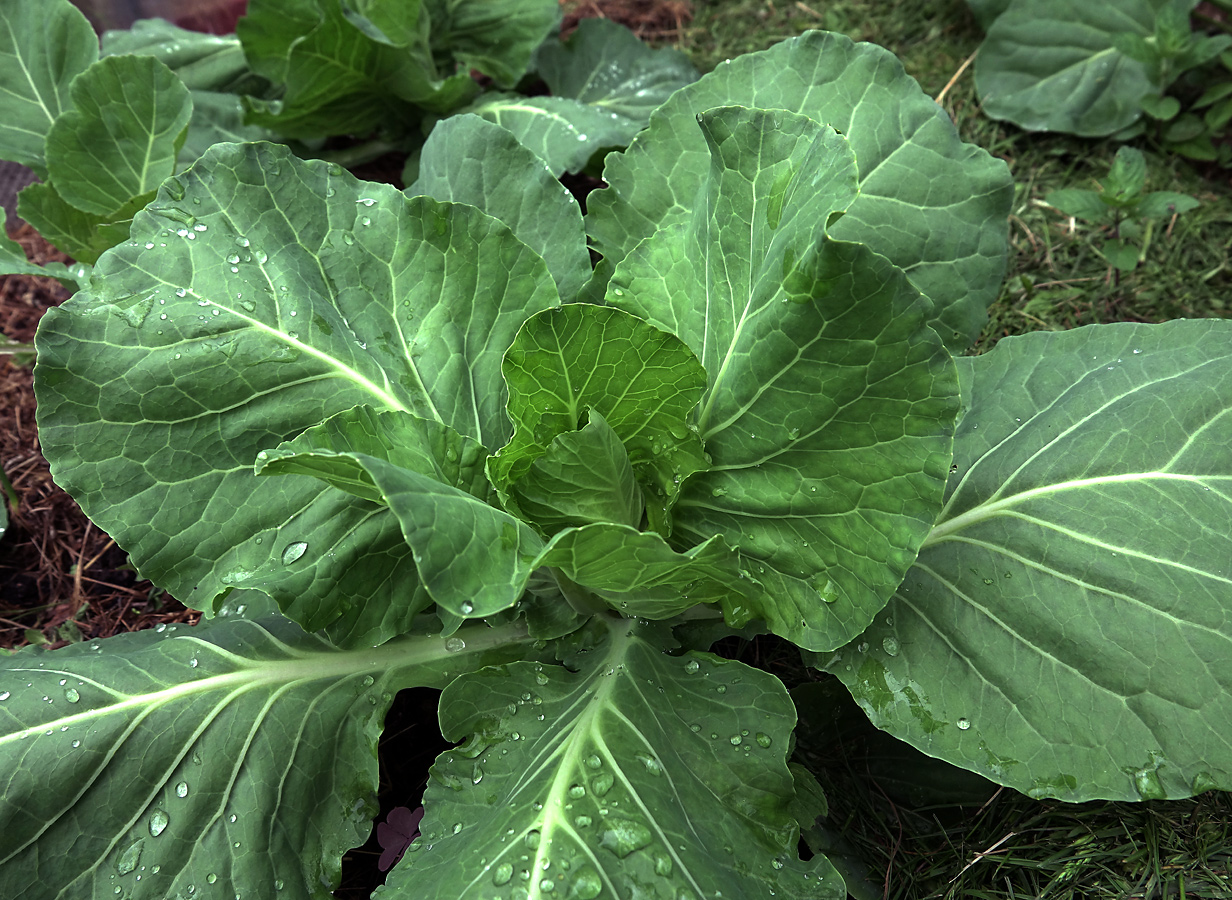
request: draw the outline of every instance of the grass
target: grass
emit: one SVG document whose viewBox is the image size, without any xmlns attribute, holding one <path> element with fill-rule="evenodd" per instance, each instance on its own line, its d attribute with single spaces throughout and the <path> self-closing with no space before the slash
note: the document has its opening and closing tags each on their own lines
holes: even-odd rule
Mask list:
<svg viewBox="0 0 1232 900">
<path fill-rule="evenodd" d="M 1068 218 L 1043 203 L 1048 192 L 1061 188 L 1093 188 L 1109 169 L 1118 144 L 1059 135 L 1028 134 L 982 116 L 967 62 L 983 37 L 963 2 L 840 0 L 825 3 L 760 0 L 698 0 L 695 17 L 677 43 L 703 71 L 741 53 L 759 50 L 811 28 L 822 28 L 883 45 L 897 54 L 928 95 L 941 98 L 963 138 L 1007 161 L 1017 187 L 1009 223 L 1010 249 L 1005 282 L 972 353 L 987 351 L 1003 336 L 1118 321 L 1159 322 L 1177 317 L 1226 317 L 1232 266 L 1232 192 L 1227 171 L 1188 162 L 1139 140 L 1137 145 L 1147 154 L 1150 190 L 1175 190 L 1200 198 L 1199 208 L 1141 232 L 1142 259 L 1134 272 L 1115 272 L 1099 253 L 1108 233 Z M 1036 801 L 1003 787 L 977 806 L 924 805 L 896 795 L 886 779 L 886 743 L 871 726 L 838 742 L 825 728 L 808 730 L 803 715 L 798 755 L 822 781 L 831 805 L 825 824 L 840 840 L 849 889 L 856 900 L 1151 900 L 1155 898 L 1232 898 L 1232 794 L 1214 791 L 1188 800 L 1135 803 Z M 771 639 L 725 646 L 730 654 L 773 671 L 790 686 L 829 678 L 807 669 Z M 893 748 L 893 764 L 903 770 L 902 750 Z"/>
</svg>

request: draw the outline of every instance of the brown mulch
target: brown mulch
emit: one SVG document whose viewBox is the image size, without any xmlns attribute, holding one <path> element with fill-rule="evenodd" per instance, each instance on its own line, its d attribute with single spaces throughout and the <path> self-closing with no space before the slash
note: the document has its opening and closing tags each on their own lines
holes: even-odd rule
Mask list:
<svg viewBox="0 0 1232 900">
<path fill-rule="evenodd" d="M 644 40 L 651 41 L 669 40 L 678 38 L 686 24 L 692 19 L 693 7 L 691 0 L 560 0 L 564 15 L 561 32 L 565 36 L 571 33 L 580 19 L 590 17 L 607 18 L 623 24 Z"/>
<path fill-rule="evenodd" d="M 10 509 L 9 528 L 0 539 L 0 647 L 10 648 L 41 642 L 54 647 L 79 639 L 100 638 L 165 622 L 192 621 L 196 616 L 137 576 L 128 566 L 127 555 L 87 519 L 73 500 L 54 483 L 40 451 L 36 428 L 31 359 L 0 354 L 0 465 L 11 481 L 18 498 L 17 509 Z M 70 293 L 52 278 L 12 275 L 0 277 L 0 332 L 5 342 L 32 344 L 39 319 L 47 308 L 66 300 Z M 11 233 L 34 262 L 68 261 L 68 257 L 52 249 L 28 224 Z"/>
</svg>

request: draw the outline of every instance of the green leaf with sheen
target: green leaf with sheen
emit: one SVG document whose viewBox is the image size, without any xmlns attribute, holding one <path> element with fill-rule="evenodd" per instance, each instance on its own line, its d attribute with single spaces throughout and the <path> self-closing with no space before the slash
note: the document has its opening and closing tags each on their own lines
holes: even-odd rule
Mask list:
<svg viewBox="0 0 1232 900">
<path fill-rule="evenodd" d="M 184 141 L 193 106 L 188 90 L 167 66 L 150 56 L 103 57 L 73 81 L 71 90 L 72 106 L 59 116 L 47 136 L 46 153 L 48 170 L 59 194 L 73 206 L 89 214 L 111 217 L 131 204 L 134 198 L 147 196 L 174 173 L 177 153 Z"/>
<path fill-rule="evenodd" d="M 554 537 L 537 563 L 552 566 L 626 616 L 656 620 L 667 619 L 700 604 L 731 603 L 731 597 L 748 591 L 741 581 L 738 553 L 722 536 L 716 536 L 684 552 L 677 552 L 657 533 L 640 531 L 625 525 L 598 523 L 564 531 Z"/>
<path fill-rule="evenodd" d="M 702 115 L 700 122 L 712 154 L 709 172 L 690 220 L 662 229 L 616 266 L 607 300 L 679 335 L 700 357 L 710 379 L 694 423 L 714 464 L 685 481 L 673 514 L 675 541 L 699 541 L 723 533 L 748 561 L 747 576 L 762 585 L 758 611 L 776 633 L 812 650 L 839 646 L 863 629 L 901 582 L 940 507 L 959 396 L 954 366 L 936 333 L 926 324 L 931 306 L 889 262 L 860 245 L 832 241 L 825 225 L 856 196 L 855 161 L 844 137 L 797 114 L 725 107 Z"/>
<path fill-rule="evenodd" d="M 478 100 L 459 111 L 476 115 L 511 132 L 519 142 L 540 158 L 556 178 L 566 172 L 581 172 L 597 151 L 624 146 L 628 141 L 628 128 L 610 114 L 569 97 L 534 96 L 529 97 L 514 93 L 487 92 Z"/>
<path fill-rule="evenodd" d="M 508 225 L 515 235 L 543 257 L 564 300 L 573 300 L 590 275 L 591 269 L 580 207 L 569 191 L 565 190 L 540 157 L 527 148 L 509 131 L 476 115 L 458 114 L 436 123 L 420 155 L 418 180 L 404 191 L 409 196 L 424 194 L 445 201 L 469 203 Z"/>
<path fill-rule="evenodd" d="M 68 0 L 47 0 L 37 3 L 10 1 L 0 5 L 0 90 L 5 98 L 5 114 L 0 124 L 0 157 L 32 168 L 42 179 L 47 177 L 44 147 L 47 134 L 62 111 L 70 106 L 69 87 L 74 78 L 98 59 L 98 40 L 87 18 Z"/>
<path fill-rule="evenodd" d="M 400 530 L 378 506 L 307 477 L 262 478 L 252 472 L 258 454 L 357 404 L 407 412 L 448 426 L 487 447 L 501 446 L 510 435 L 500 361 L 526 317 L 559 302 L 543 261 L 497 221 L 470 207 L 405 196 L 391 186 L 360 182 L 336 166 L 298 160 L 281 146 L 222 144 L 160 189 L 158 200 L 134 219 L 132 239 L 103 257 L 91 287 L 43 318 L 36 375 L 42 445 L 60 482 L 151 578 L 189 605 L 211 612 L 218 596 L 263 568 L 280 574 L 267 588 L 287 615 L 311 631 L 328 627 L 332 638 L 348 645 L 373 644 L 404 631 L 412 614 L 406 585 L 416 583 L 414 564 Z"/>
<path fill-rule="evenodd" d="M 174 71 L 183 84 L 192 91 L 243 93 L 257 93 L 268 87 L 260 77 L 253 74 L 249 68 L 238 38 L 234 34 L 220 35 L 203 33 L 182 28 L 164 19 L 139 19 L 128 29 L 108 31 L 101 36 L 102 54 L 106 56 L 130 54 L 152 56 Z"/>
<path fill-rule="evenodd" d="M 678 337 L 620 310 L 586 304 L 569 304 L 529 318 L 517 336 L 502 365 L 510 393 L 508 412 L 515 425 L 514 436 L 488 464 L 493 483 L 501 492 L 520 479 L 559 434 L 578 430 L 588 409 L 597 411 L 621 439 L 642 485 L 653 492 L 646 502 L 663 506 L 686 474 L 706 465 L 696 434 L 685 427 L 686 420 L 705 388 L 706 373 L 694 355 Z"/>
<path fill-rule="evenodd" d="M 876 724 L 928 753 L 1030 794 L 1071 800 L 1180 798 L 1212 788 L 1232 789 L 1232 682 L 1226 662 L 1232 654 L 1232 538 L 1232 325 L 1223 321 L 1178 321 L 1158 325 L 1116 324 L 1004 339 L 986 356 L 958 360 L 966 412 L 955 440 L 955 465 L 944 510 L 897 594 L 869 631 L 828 662 Z"/>
<path fill-rule="evenodd" d="M 464 104 L 478 92 L 478 86 L 465 71 L 445 78 L 437 74 L 420 19 L 420 0 L 390 0 L 389 13 L 404 23 L 398 33 L 391 36 L 367 26 L 338 0 L 251 0 L 246 16 L 237 24 L 237 33 L 251 68 L 285 90 L 279 100 L 245 97 L 251 124 L 263 125 L 289 137 L 313 138 L 325 134 L 362 134 L 391 123 L 417 123 L 416 107 L 444 113 Z"/>
<path fill-rule="evenodd" d="M 1029 130 L 1057 131 L 1086 136 L 1107 136 L 1134 124 L 1142 115 L 1140 100 L 1148 94 L 1157 94 L 1160 86 L 1152 83 L 1145 65 L 1119 52 L 1114 45 L 1117 36 L 1126 33 L 1148 38 L 1154 34 L 1156 14 L 1170 0 L 1125 0 L 1115 3 L 1073 3 L 1066 0 L 1016 0 L 990 27 L 975 64 L 975 79 L 983 110 L 992 118 L 1006 120 Z"/>
<path fill-rule="evenodd" d="M 652 49 L 623 25 L 605 18 L 583 18 L 571 36 L 563 42 L 548 41 L 537 50 L 532 68 L 545 80 L 553 96 L 572 98 L 606 113 L 625 127 L 625 145 L 644 127 L 651 113 L 679 88 L 698 79 L 698 74 L 686 55 L 674 48 Z"/>
<path fill-rule="evenodd" d="M 437 758 L 425 797 L 421 835 L 375 896 L 383 900 L 412 896 L 487 898 L 519 886 L 530 900 L 558 897 L 617 900 L 635 886 L 667 896 L 761 898 L 771 889 L 780 897 L 843 898 L 842 882 L 823 856 L 806 863 L 797 859 L 798 826 L 791 813 L 795 785 L 785 762 L 796 714 L 784 687 L 766 673 L 704 653 L 672 658 L 622 626 L 578 671 L 529 663 L 489 668 L 454 681 L 441 697 L 441 725 L 446 738 L 468 743 Z"/>
<path fill-rule="evenodd" d="M 596 250 L 614 265 L 662 225 L 677 224 L 691 216 L 709 167 L 707 142 L 694 125 L 696 114 L 725 105 L 790 110 L 831 126 L 848 138 L 856 159 L 860 192 L 830 232 L 835 239 L 865 243 L 906 271 L 915 285 L 935 303 L 936 326 L 952 350 L 965 349 L 982 330 L 988 305 L 997 296 L 1004 272 L 1008 215 L 1013 187 L 1005 163 L 962 141 L 948 115 L 907 76 L 891 52 L 869 44 L 854 44 L 844 36 L 814 31 L 765 50 L 736 58 L 676 93 L 652 115 L 650 125 L 623 154 L 609 154 L 603 175 L 610 187 L 588 197 L 587 229 Z"/>
<path fill-rule="evenodd" d="M 490 77 L 499 88 L 512 89 L 526 73 L 533 51 L 559 27 L 561 11 L 558 0 L 423 0 L 424 11 L 430 21 L 432 50 L 436 54 L 448 54 L 463 73 L 474 69 Z"/>
<path fill-rule="evenodd" d="M 602 522 L 622 524 L 636 529 L 640 526 L 644 510 L 644 501 L 627 452 L 618 435 L 596 410 L 590 410 L 588 423 L 578 431 L 562 433 L 553 440 L 544 454 L 532 462 L 529 470 L 509 491 L 521 516 L 547 532 L 554 532 L 562 528 Z"/>
<path fill-rule="evenodd" d="M 344 652 L 275 615 L 256 619 L 229 617 L 191 627 L 172 625 L 46 652 L 30 648 L 0 662 L 0 895 L 27 900 L 81 897 L 169 898 L 194 895 L 332 897 L 344 852 L 364 841 L 377 810 L 377 740 L 394 691 L 413 686 L 442 687 L 466 670 L 519 657 L 527 639 L 519 625 L 461 631 L 466 650 L 450 653 L 441 637 L 404 637 L 383 646 Z"/>
<path fill-rule="evenodd" d="M 437 480 L 374 457 L 356 456 L 370 475 L 399 522 L 423 584 L 438 605 L 459 617 L 483 617 L 510 608 L 522 596 L 544 543 L 527 524 L 470 493 Z"/>
<path fill-rule="evenodd" d="M 375 457 L 464 490 L 485 501 L 491 492 L 484 473 L 487 451 L 478 442 L 459 434 L 447 425 L 398 410 L 377 411 L 365 405 L 338 414 L 271 450 L 258 452 L 256 472 L 263 475 L 301 474 L 316 477 L 337 488 L 374 503 L 386 503 L 380 491 L 356 458 L 357 454 Z"/>
</svg>

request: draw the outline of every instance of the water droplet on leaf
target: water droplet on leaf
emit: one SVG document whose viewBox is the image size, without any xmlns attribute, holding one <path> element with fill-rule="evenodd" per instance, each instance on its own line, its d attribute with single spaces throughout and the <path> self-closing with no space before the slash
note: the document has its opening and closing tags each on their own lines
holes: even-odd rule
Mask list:
<svg viewBox="0 0 1232 900">
<path fill-rule="evenodd" d="M 150 834 L 155 837 L 161 835 L 169 825 L 169 817 L 165 812 L 159 809 L 155 809 L 151 814 L 148 825 Z"/>
<path fill-rule="evenodd" d="M 451 637 L 445 641 L 444 647 L 447 652 L 458 652 L 465 649 L 465 643 L 462 639 L 455 637 Z"/>
<path fill-rule="evenodd" d="M 615 817 L 610 817 L 605 821 L 600 840 L 600 846 L 622 859 L 630 854 L 647 846 L 652 841 L 652 834 L 646 826 L 636 821 Z"/>
</svg>

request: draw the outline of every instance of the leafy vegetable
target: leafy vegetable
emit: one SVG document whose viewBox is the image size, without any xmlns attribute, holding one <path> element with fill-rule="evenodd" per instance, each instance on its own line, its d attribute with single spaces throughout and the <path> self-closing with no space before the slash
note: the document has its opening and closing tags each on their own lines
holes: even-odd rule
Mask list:
<svg viewBox="0 0 1232 900">
<path fill-rule="evenodd" d="M 442 687 L 441 732 L 458 743 L 434 764 L 416 837 L 379 895 L 616 899 L 625 895 L 841 898 L 849 866 L 816 778 L 791 756 L 796 703 L 773 675 L 704 652 L 718 637 L 774 631 L 840 679 L 874 722 L 935 756 L 1042 797 L 1178 796 L 1232 785 L 1225 666 L 1232 629 L 1229 557 L 1232 326 L 1222 321 L 1105 327 L 1007 340 L 984 357 L 952 359 L 948 350 L 977 324 L 1000 276 L 1010 191 L 1003 165 L 958 142 L 951 125 L 884 53 L 815 33 L 725 67 L 672 95 L 626 153 L 608 157 L 606 198 L 591 205 L 587 227 L 605 259 L 588 280 L 579 209 L 510 132 L 474 116 L 456 117 L 428 142 L 411 196 L 268 143 L 217 144 L 134 215 L 129 239 L 101 255 L 85 289 L 42 320 L 35 377 L 42 445 L 56 477 L 148 576 L 205 612 L 203 624 L 0 659 L 0 895 L 164 897 L 207 893 L 326 898 L 373 812 L 374 744 L 393 691 L 413 685 Z M 336 8 L 369 42 L 395 29 L 378 2 Z M 526 178 L 520 197 L 501 178 Z"/>
<path fill-rule="evenodd" d="M 958 360 L 965 410 L 955 441 L 955 468 L 942 514 L 894 599 L 867 634 L 828 663 L 877 724 L 928 752 L 1030 794 L 1076 800 L 1181 797 L 1232 783 L 1232 760 L 1221 748 L 1232 718 L 1224 667 L 1232 641 L 1226 618 L 1232 581 L 1225 530 L 1211 525 L 1232 515 L 1232 468 L 1228 463 L 1232 366 L 1226 322 L 1178 321 L 1160 325 L 1118 324 L 1005 339 L 987 356 Z"/>
</svg>

